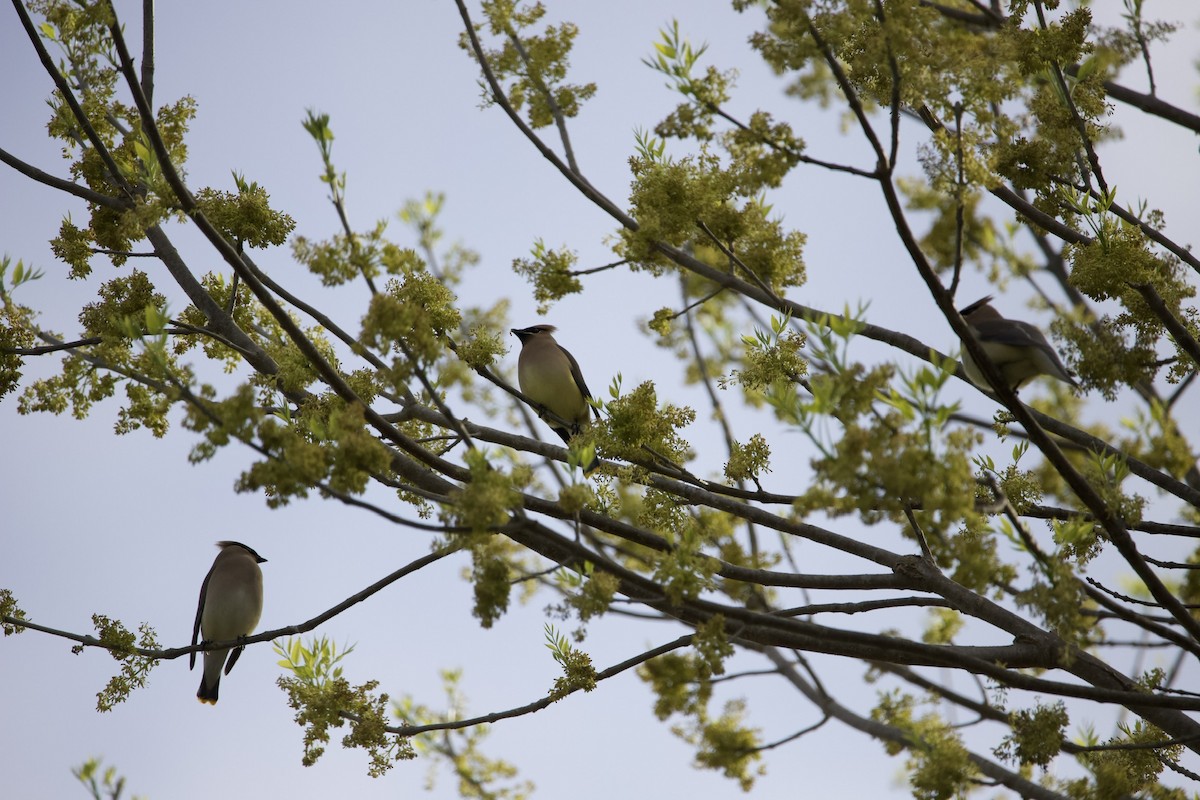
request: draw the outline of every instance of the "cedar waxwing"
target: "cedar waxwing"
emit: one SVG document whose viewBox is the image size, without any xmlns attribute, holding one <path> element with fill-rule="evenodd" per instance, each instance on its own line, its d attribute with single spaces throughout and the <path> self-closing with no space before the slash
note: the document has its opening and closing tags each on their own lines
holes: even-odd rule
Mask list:
<svg viewBox="0 0 1200 800">
<path fill-rule="evenodd" d="M 1015 392 L 1025 381 L 1038 375 L 1048 375 L 1078 388 L 1078 385 L 1038 328 L 1028 323 L 1004 318 L 990 304 L 991 296 L 987 296 L 962 309 L 960 313 L 987 354 L 998 368 L 1003 378 Z M 969 379 L 979 387 L 989 389 L 989 384 L 965 347 L 962 354 L 964 369 Z"/>
<path fill-rule="evenodd" d="M 235 640 L 251 634 L 259 621 L 263 602 L 262 572 L 258 565 L 267 561 L 248 546 L 234 541 L 221 541 L 216 544 L 221 549 L 202 584 L 194 627 L 192 645 L 196 644 L 201 632 L 205 643 Z M 221 674 L 230 672 L 244 648 L 239 646 L 231 649 L 204 651 L 202 679 L 196 696 L 202 703 L 217 704 Z M 195 667 L 196 654 L 192 652 L 190 669 Z"/>
<path fill-rule="evenodd" d="M 532 401 L 557 416 L 560 420 L 545 419 L 551 428 L 566 442 L 589 421 L 591 412 L 600 415 L 588 403 L 590 394 L 575 358 L 557 343 L 552 334 L 556 330 L 556 326 L 540 324 L 521 329 L 510 329 L 520 339 L 522 346 L 518 361 L 518 379 L 521 391 Z M 594 460 L 584 471 L 593 470 L 599 461 Z M 569 427 L 564 427 L 562 421 L 569 423 Z"/>
</svg>

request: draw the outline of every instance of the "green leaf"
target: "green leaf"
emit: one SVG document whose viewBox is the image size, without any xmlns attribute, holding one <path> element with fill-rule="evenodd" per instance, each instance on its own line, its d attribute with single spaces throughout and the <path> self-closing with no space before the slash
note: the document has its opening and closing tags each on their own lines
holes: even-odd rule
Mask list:
<svg viewBox="0 0 1200 800">
<path fill-rule="evenodd" d="M 161 310 L 154 306 L 148 305 L 144 310 L 145 327 L 147 335 L 156 335 L 161 334 L 168 321 L 167 317 Z"/>
</svg>

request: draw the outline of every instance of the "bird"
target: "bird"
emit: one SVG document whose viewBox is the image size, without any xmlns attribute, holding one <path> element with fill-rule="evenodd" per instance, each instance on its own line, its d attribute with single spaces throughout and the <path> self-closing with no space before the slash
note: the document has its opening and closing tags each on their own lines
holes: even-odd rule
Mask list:
<svg viewBox="0 0 1200 800">
<path fill-rule="evenodd" d="M 987 296 L 963 308 L 959 312 L 986 353 L 999 370 L 1004 380 L 1015 393 L 1025 381 L 1040 375 L 1048 375 L 1075 387 L 1079 386 L 1039 329 L 1030 323 L 1005 318 L 991 306 L 992 296 Z M 990 388 L 978 365 L 964 347 L 962 355 L 964 369 L 971 382 L 982 388 Z"/>
<path fill-rule="evenodd" d="M 263 601 L 262 573 L 259 564 L 268 561 L 247 545 L 233 541 L 218 541 L 217 546 L 221 548 L 202 584 L 191 643 L 195 645 L 202 633 L 204 643 L 235 640 L 250 635 L 260 619 Z M 202 679 L 196 696 L 200 702 L 216 705 L 221 675 L 230 673 L 245 646 L 238 646 L 232 649 L 204 651 Z M 194 669 L 197 653 L 192 651 L 189 669 Z"/>
<path fill-rule="evenodd" d="M 543 418 L 555 433 L 566 443 L 589 422 L 592 414 L 599 418 L 598 411 L 587 402 L 591 395 L 575 358 L 555 340 L 553 334 L 558 328 L 547 324 L 539 324 L 524 328 L 514 328 L 510 331 L 521 341 L 522 347 L 518 360 L 518 380 L 521 391 L 527 398 L 554 416 Z M 594 469 L 598 462 L 594 457 L 592 463 L 585 468 L 585 473 Z"/>
</svg>

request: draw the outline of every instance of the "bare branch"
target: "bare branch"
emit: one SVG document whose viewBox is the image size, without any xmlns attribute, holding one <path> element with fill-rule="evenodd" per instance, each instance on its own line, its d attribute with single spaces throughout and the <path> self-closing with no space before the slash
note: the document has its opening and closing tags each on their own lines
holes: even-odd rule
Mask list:
<svg viewBox="0 0 1200 800">
<path fill-rule="evenodd" d="M 531 703 L 518 707 L 473 718 L 414 726 L 387 726 L 386 731 L 406 737 L 434 731 L 461 729 L 526 715 L 544 709 L 563 697 L 551 694 Z M 689 634 L 612 666 L 596 674 L 596 683 L 600 682 L 656 657 L 691 644 L 693 636 Z M 563 696 L 569 696 L 580 689 L 573 687 Z M 348 714 L 343 714 L 349 718 L 354 718 Z"/>
<path fill-rule="evenodd" d="M 219 642 L 203 642 L 199 644 L 159 650 L 136 647 L 122 648 L 105 643 L 95 637 L 52 628 L 28 620 L 7 615 L 0 617 L 4 622 L 77 642 L 86 647 L 96 647 L 118 653 L 126 652 L 157 660 L 170 660 L 197 652 L 226 649 L 274 640 L 282 636 L 297 635 L 309 632 L 355 605 L 367 599 L 393 583 L 461 549 L 462 544 L 454 543 L 415 560 L 316 616 L 304 622 L 263 632 L 238 639 Z"/>
<path fill-rule="evenodd" d="M 68 193 L 93 204 L 117 210 L 124 210 L 131 207 L 127 201 L 99 193 L 87 187 L 56 177 L 37 168 L 19 159 L 4 149 L 0 147 L 0 160 L 14 169 L 37 182 Z"/>
</svg>

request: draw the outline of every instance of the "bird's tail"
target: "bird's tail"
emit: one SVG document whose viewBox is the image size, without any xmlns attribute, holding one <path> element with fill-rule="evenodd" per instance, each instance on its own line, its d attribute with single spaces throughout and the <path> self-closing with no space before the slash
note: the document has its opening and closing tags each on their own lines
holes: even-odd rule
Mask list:
<svg viewBox="0 0 1200 800">
<path fill-rule="evenodd" d="M 199 701 L 206 704 L 214 705 L 218 702 L 219 682 L 219 676 L 210 687 L 203 676 L 196 696 Z"/>
</svg>

